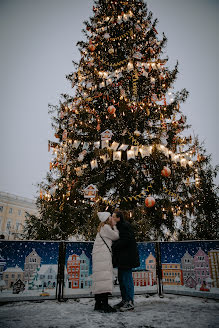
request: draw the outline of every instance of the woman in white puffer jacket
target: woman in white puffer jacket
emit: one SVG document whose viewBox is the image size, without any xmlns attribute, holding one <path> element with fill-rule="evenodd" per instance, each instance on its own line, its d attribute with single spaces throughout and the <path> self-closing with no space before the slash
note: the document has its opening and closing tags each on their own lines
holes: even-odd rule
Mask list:
<svg viewBox="0 0 219 328">
<path fill-rule="evenodd" d="M 101 222 L 98 228 L 98 232 L 93 246 L 92 257 L 92 293 L 95 294 L 95 299 L 96 301 L 94 310 L 97 310 L 107 312 L 116 312 L 108 303 L 108 295 L 112 293 L 113 285 L 113 276 L 112 255 L 111 251 L 112 241 L 119 240 L 119 233 L 116 227 L 116 224 L 111 217 L 111 214 L 108 212 L 98 212 L 98 216 Z"/>
</svg>

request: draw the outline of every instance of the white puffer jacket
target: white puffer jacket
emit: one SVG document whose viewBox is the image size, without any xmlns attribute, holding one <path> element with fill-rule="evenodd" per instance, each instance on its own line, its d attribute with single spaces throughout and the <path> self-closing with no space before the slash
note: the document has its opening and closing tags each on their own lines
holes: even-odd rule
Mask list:
<svg viewBox="0 0 219 328">
<path fill-rule="evenodd" d="M 113 272 L 112 259 L 112 255 L 110 251 L 111 250 L 112 242 L 119 239 L 119 234 L 118 229 L 114 226 L 112 229 L 109 224 L 105 224 L 97 234 L 94 244 L 92 254 L 92 293 L 95 294 L 108 293 L 106 292 L 112 293 L 113 285 Z M 104 239 L 108 246 L 107 247 L 102 238 Z M 108 247 L 111 249 L 109 251 Z M 102 237 L 101 239 L 100 234 Z"/>
</svg>

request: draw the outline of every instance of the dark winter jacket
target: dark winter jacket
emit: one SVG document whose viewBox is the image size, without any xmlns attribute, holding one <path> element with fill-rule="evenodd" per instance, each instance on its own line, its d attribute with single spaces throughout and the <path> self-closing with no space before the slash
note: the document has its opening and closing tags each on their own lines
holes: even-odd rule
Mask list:
<svg viewBox="0 0 219 328">
<path fill-rule="evenodd" d="M 126 221 L 121 221 L 117 223 L 117 227 L 119 231 L 119 236 L 120 236 L 119 240 L 115 241 L 112 246 L 113 260 L 113 267 L 117 267 L 123 269 L 128 269 L 137 267 L 140 265 L 139 256 L 137 245 L 136 241 L 135 240 L 134 232 L 132 226 Z"/>
</svg>

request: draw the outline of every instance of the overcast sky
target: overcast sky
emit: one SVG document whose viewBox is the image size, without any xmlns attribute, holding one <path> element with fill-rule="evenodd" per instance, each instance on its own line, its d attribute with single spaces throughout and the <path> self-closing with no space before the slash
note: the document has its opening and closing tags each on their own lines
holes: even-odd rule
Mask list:
<svg viewBox="0 0 219 328">
<path fill-rule="evenodd" d="M 0 42 L 1 46 L 0 75 L 0 90 L 1 94 L 0 107 L 0 190 L 33 199 L 36 195 L 36 184 L 44 178 L 49 168 L 50 155 L 47 151 L 48 139 L 52 138 L 52 134 L 48 112 L 48 103 L 56 104 L 61 93 L 71 93 L 72 89 L 64 76 L 74 70 L 72 60 L 78 61 L 80 57 L 75 43 L 84 38 L 81 31 L 84 26 L 83 21 L 87 20 L 92 14 L 93 0 L 0 0 Z M 163 31 L 168 39 L 166 50 L 169 60 L 168 66 L 172 68 L 178 59 L 180 72 L 175 85 L 175 90 L 180 90 L 185 87 L 191 94 L 181 108 L 192 126 L 191 134 L 199 135 L 199 140 L 204 141 L 208 153 L 212 154 L 214 166 L 219 163 L 219 152 L 218 141 L 219 137 L 218 84 L 218 65 L 219 51 L 218 47 L 219 19 L 219 0 L 147 0 L 148 7 L 159 21 L 157 28 L 160 35 Z"/>
</svg>

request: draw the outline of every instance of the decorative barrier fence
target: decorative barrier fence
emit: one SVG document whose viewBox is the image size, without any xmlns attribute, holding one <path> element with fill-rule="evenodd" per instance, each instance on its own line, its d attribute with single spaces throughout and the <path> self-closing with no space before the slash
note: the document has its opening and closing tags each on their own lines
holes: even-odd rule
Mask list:
<svg viewBox="0 0 219 328">
<path fill-rule="evenodd" d="M 16 300 L 59 299 L 88 296 L 92 296 L 92 252 L 93 242 L 60 242 L 38 241 L 0 241 L 0 302 Z M 140 266 L 133 270 L 133 278 L 136 294 L 143 293 L 151 294 L 156 293 L 162 296 L 162 292 L 187 295 L 210 297 L 219 299 L 219 241 L 190 241 L 188 242 L 148 242 L 138 243 L 140 259 Z M 120 294 L 117 276 L 117 269 L 114 269 L 114 295 Z"/>
</svg>

